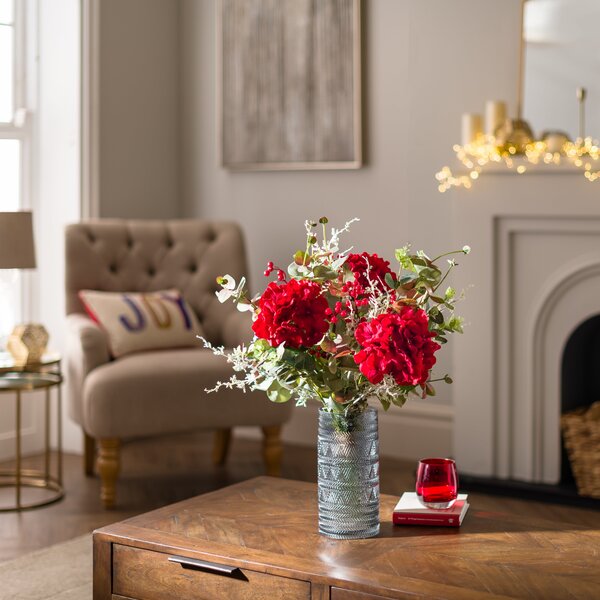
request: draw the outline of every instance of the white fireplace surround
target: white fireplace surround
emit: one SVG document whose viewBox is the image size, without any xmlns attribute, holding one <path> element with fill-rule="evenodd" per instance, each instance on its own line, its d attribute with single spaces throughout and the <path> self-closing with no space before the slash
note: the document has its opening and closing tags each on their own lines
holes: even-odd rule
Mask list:
<svg viewBox="0 0 600 600">
<path fill-rule="evenodd" d="M 466 333 L 456 342 L 453 371 L 456 376 L 453 396 L 455 409 L 454 434 L 454 453 L 461 471 L 475 475 L 543 483 L 559 483 L 561 467 L 560 416 L 561 411 L 560 382 L 563 350 L 568 339 L 579 325 L 600 312 L 600 215 L 596 190 L 588 186 L 576 201 L 563 192 L 575 182 L 570 176 L 537 176 L 534 181 L 546 191 L 532 198 L 514 183 L 498 178 L 500 188 L 508 187 L 513 191 L 509 197 L 506 192 L 487 198 L 455 198 L 455 227 L 461 243 L 471 243 L 474 254 L 462 260 L 460 284 L 474 283 L 464 304 L 467 321 Z"/>
</svg>

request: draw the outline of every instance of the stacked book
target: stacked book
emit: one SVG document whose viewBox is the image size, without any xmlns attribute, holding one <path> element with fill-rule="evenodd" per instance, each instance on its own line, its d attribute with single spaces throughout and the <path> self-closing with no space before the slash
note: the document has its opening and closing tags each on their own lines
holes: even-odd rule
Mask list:
<svg viewBox="0 0 600 600">
<path fill-rule="evenodd" d="M 467 494 L 459 494 L 455 503 L 449 509 L 432 509 L 424 507 L 419 501 L 416 493 L 412 492 L 404 492 L 393 512 L 393 523 L 396 525 L 416 525 L 439 526 L 451 526 L 458 527 L 460 526 L 469 507 L 467 500 Z"/>
</svg>

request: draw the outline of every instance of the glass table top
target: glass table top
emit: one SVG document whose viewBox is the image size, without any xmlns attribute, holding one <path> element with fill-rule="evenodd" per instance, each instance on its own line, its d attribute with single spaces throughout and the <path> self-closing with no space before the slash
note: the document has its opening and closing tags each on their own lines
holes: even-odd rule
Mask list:
<svg viewBox="0 0 600 600">
<path fill-rule="evenodd" d="M 19 372 L 36 371 L 43 367 L 46 367 L 60 363 L 61 357 L 57 352 L 49 352 L 43 355 L 41 361 L 24 365 L 20 365 L 16 364 L 14 359 L 10 353 L 4 351 L 0 351 L 0 373 L 13 372 Z"/>
<path fill-rule="evenodd" d="M 14 373 L 10 373 L 0 374 L 0 393 L 9 391 L 13 392 L 19 390 L 26 391 L 47 388 L 60 384 L 63 378 L 58 374 L 54 373 L 34 373 L 28 372 Z"/>
</svg>

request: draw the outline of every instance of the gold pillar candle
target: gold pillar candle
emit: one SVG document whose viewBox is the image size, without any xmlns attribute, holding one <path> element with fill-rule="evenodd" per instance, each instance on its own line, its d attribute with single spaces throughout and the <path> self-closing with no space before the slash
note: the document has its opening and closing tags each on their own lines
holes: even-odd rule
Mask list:
<svg viewBox="0 0 600 600">
<path fill-rule="evenodd" d="M 462 115 L 461 128 L 461 135 L 462 145 L 465 146 L 474 143 L 482 133 L 482 119 L 481 115 L 475 114 L 467 113 Z"/>
<path fill-rule="evenodd" d="M 506 117 L 506 103 L 502 101 L 487 101 L 485 108 L 485 133 L 489 136 L 494 136 L 497 129 L 505 123 Z"/>
</svg>

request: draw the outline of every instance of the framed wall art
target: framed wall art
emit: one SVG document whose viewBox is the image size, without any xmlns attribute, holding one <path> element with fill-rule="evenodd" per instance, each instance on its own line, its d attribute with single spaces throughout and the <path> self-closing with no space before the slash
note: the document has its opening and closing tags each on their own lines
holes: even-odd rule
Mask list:
<svg viewBox="0 0 600 600">
<path fill-rule="evenodd" d="M 220 0 L 217 43 L 218 111 L 220 153 L 223 167 L 233 170 L 354 169 L 361 167 L 361 99 L 360 0 Z"/>
</svg>

